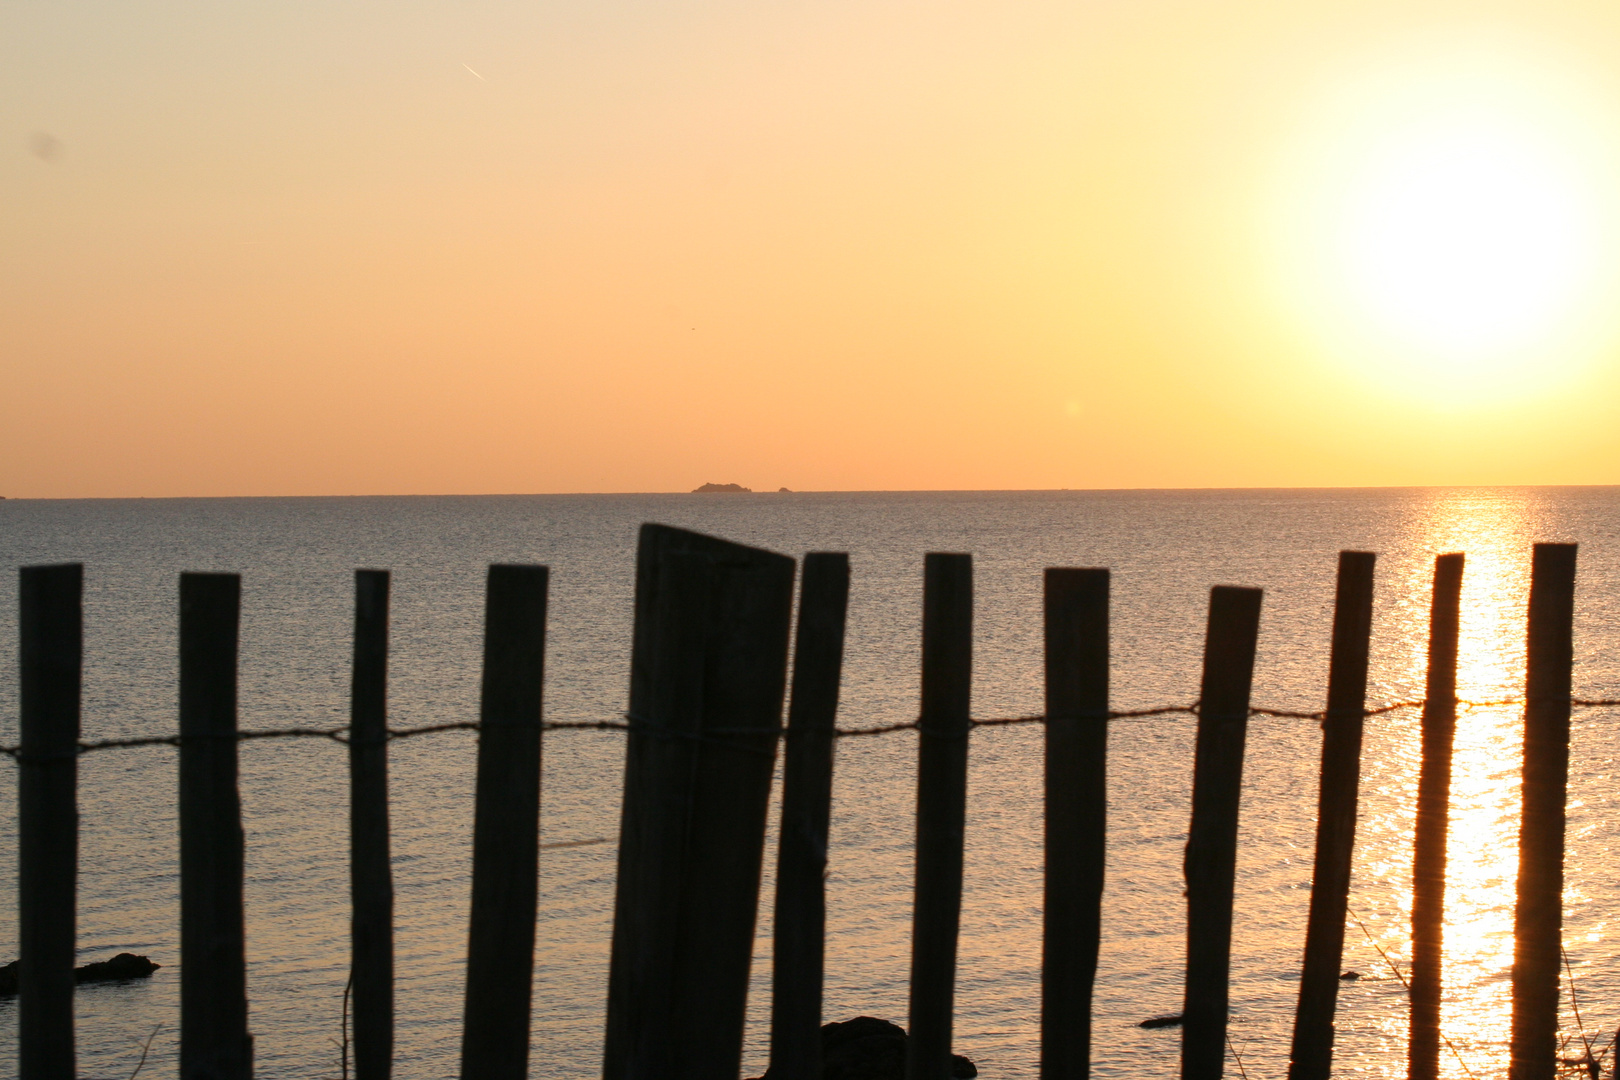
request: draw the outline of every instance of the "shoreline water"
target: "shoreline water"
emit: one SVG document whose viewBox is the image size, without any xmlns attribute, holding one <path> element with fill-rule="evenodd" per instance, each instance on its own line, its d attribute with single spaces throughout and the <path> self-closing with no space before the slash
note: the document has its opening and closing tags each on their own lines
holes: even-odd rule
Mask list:
<svg viewBox="0 0 1620 1080">
<path fill-rule="evenodd" d="M 1191 492 L 822 494 L 756 499 L 672 495 L 56 501 L 9 500 L 0 532 L 11 565 L 72 557 L 87 562 L 85 737 L 105 738 L 173 730 L 174 575 L 183 568 L 244 573 L 242 726 L 339 723 L 346 715 L 351 569 L 387 565 L 396 572 L 395 718 L 403 724 L 467 717 L 476 701 L 483 565 L 492 561 L 545 561 L 555 580 L 546 716 L 590 720 L 623 712 L 634 527 L 659 518 L 789 553 L 849 549 L 854 563 L 848 672 L 841 720 L 853 726 L 914 718 L 922 552 L 973 550 L 979 590 L 973 711 L 988 717 L 1040 710 L 1039 575 L 1045 565 L 1111 565 L 1117 584 L 1114 701 L 1121 709 L 1193 700 L 1207 586 L 1227 582 L 1265 587 L 1256 705 L 1320 709 L 1335 552 L 1352 546 L 1380 551 L 1371 702 L 1419 696 L 1428 563 L 1437 550 L 1468 550 L 1463 690 L 1481 700 L 1522 692 L 1523 594 L 1531 540 L 1580 540 L 1577 692 L 1598 698 L 1620 691 L 1620 494 L 1608 488 L 1196 490 Z M 315 1075 L 341 1002 L 346 951 L 345 762 L 327 746 L 244 746 L 251 1017 L 266 1073 Z M 1118 724 L 1112 737 L 1111 831 L 1098 1011 L 1098 1076 L 1173 1075 L 1175 1032 L 1140 1032 L 1137 1022 L 1180 1005 L 1179 855 L 1186 826 L 1190 725 L 1174 720 Z M 1039 913 L 1039 733 L 988 729 L 973 734 L 957 1043 L 990 1076 L 1032 1076 Z M 465 926 L 472 738 L 450 733 L 391 747 L 398 839 L 395 864 L 401 943 L 401 1078 L 441 1076 L 455 1058 Z M 1285 1056 L 1308 888 L 1317 742 L 1313 724 L 1254 724 L 1240 837 L 1233 1032 L 1249 1069 L 1275 1071 Z M 914 735 L 840 745 L 835 779 L 827 1016 L 877 1015 L 904 1022 Z M 1446 1029 L 1480 1075 L 1499 1059 L 1510 938 L 1516 715 L 1501 709 L 1475 712 L 1460 730 L 1454 835 L 1458 877 Z M 172 750 L 84 758 L 80 949 L 176 956 Z M 559 1077 L 596 1074 L 615 843 L 544 852 L 535 1018 L 536 1055 Z M 1595 1010 L 1620 997 L 1620 953 L 1610 935 L 1618 910 L 1598 873 L 1618 819 L 1604 779 L 1620 756 L 1612 716 L 1578 720 L 1571 833 L 1570 958 Z M 1411 719 L 1369 724 L 1362 829 L 1351 902 L 1375 938 L 1403 963 L 1415 753 Z M 616 836 L 622 741 L 609 732 L 547 736 L 542 842 Z M 81 1069 L 111 1075 L 147 1034 L 146 1017 L 174 1015 L 172 969 L 145 985 L 82 997 Z M 1394 980 L 1368 978 L 1342 988 L 1340 1059 L 1346 1074 L 1395 1076 L 1404 1060 L 1404 1013 Z M 763 1071 L 761 1023 L 768 1012 L 769 923 L 761 916 L 746 1067 Z M 0 670 L 15 670 L 15 576 L 0 597 Z M 13 852 L 0 852 L 0 935 L 14 936 Z M 15 736 L 14 682 L 0 679 L 0 739 Z M 172 1068 L 172 1023 L 153 1045 L 148 1071 Z M 1377 971 L 1373 948 L 1351 938 L 1348 966 Z M 0 1003 L 0 1060 L 12 1054 L 12 1008 Z M 13 776 L 0 772 L 0 810 L 15 806 Z"/>
</svg>

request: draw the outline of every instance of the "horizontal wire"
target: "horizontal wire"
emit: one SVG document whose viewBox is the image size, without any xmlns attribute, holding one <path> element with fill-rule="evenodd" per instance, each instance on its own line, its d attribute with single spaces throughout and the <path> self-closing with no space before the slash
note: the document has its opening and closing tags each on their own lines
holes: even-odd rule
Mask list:
<svg viewBox="0 0 1620 1080">
<path fill-rule="evenodd" d="M 66 759 L 94 751 L 159 746 L 181 747 L 182 742 L 232 738 L 239 742 L 284 738 L 323 738 L 349 744 L 349 725 L 244 730 L 233 733 L 147 736 L 79 741 L 73 753 L 25 755 L 20 745 L 0 745 L 0 754 L 16 760 L 41 761 Z M 539 726 L 543 731 L 570 730 L 637 731 L 734 746 L 715 736 L 789 735 L 796 732 L 735 728 L 688 733 L 634 718 L 622 720 L 573 721 L 543 721 Z M 1132 720 L 1198 714 L 1199 703 L 1128 710 L 1111 710 L 1094 718 L 1079 717 L 1075 719 Z M 484 725 L 479 721 L 464 721 L 386 730 L 387 741 L 453 731 L 479 731 Z M 833 729 L 830 733 L 835 738 L 867 737 L 906 731 L 921 731 L 923 721 L 913 720 L 869 727 Z M 1248 715 L 1258 717 L 1324 721 L 1327 711 L 1305 711 L 1251 707 Z M 994 727 L 1044 723 L 1049 719 L 1043 714 L 972 719 L 969 727 Z M 1454 705 L 1463 711 L 1523 705 L 1522 697 L 1477 701 L 1456 698 Z M 1398 701 L 1363 710 L 1362 716 L 1370 718 L 1405 709 L 1420 708 L 1428 704 L 1423 698 Z M 1571 709 L 1620 708 L 1620 699 L 1570 699 Z"/>
</svg>

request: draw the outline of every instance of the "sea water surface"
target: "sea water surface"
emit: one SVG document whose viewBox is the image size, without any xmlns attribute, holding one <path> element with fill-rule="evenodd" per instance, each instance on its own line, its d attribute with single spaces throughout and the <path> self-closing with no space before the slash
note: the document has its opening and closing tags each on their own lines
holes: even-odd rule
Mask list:
<svg viewBox="0 0 1620 1080">
<path fill-rule="evenodd" d="M 1309 711 L 1323 707 L 1337 551 L 1379 552 L 1370 702 L 1421 697 L 1432 556 L 1466 551 L 1459 694 L 1479 702 L 1521 694 L 1530 544 L 1546 539 L 1581 543 L 1576 622 L 1576 696 L 1620 697 L 1620 488 L 925 493 L 0 501 L 0 741 L 16 740 L 16 566 L 72 559 L 86 564 L 84 737 L 155 735 L 176 730 L 177 576 L 183 569 L 242 573 L 240 725 L 252 728 L 346 722 L 354 568 L 394 571 L 391 718 L 396 727 L 476 718 L 484 568 L 491 561 L 535 561 L 552 567 L 545 717 L 555 720 L 617 719 L 626 705 L 635 534 L 642 521 L 665 522 L 788 553 L 848 550 L 854 573 L 840 723 L 849 728 L 912 719 L 917 709 L 923 553 L 971 551 L 977 579 L 973 711 L 981 717 L 1037 713 L 1041 706 L 1041 569 L 1053 565 L 1113 569 L 1113 700 L 1117 709 L 1190 703 L 1196 696 L 1209 585 L 1265 588 L 1254 703 Z M 348 944 L 346 750 L 322 740 L 254 742 L 241 746 L 251 1021 L 261 1077 L 337 1077 Z M 144 1077 L 176 1074 L 178 1012 L 177 752 L 160 747 L 94 753 L 81 758 L 80 962 L 134 950 L 165 965 L 149 982 L 81 988 L 77 1001 L 81 1076 L 128 1077 L 150 1039 Z M 1109 744 L 1109 863 L 1094 1029 L 1097 1076 L 1176 1076 L 1179 1033 L 1135 1024 L 1180 1008 L 1184 913 L 1180 861 L 1188 822 L 1193 720 L 1186 716 L 1114 723 Z M 1037 1075 L 1043 790 L 1040 728 L 1027 725 L 973 733 L 955 1044 L 989 1078 Z M 543 851 L 534 997 L 533 1076 L 580 1078 L 599 1073 L 624 740 L 617 732 L 548 733 L 544 751 L 542 842 L 607 841 Z M 390 747 L 397 921 L 397 1076 L 436 1080 L 457 1071 L 467 909 L 475 736 L 462 731 L 396 742 Z M 1242 809 L 1233 951 L 1232 1043 L 1249 1078 L 1284 1075 L 1309 892 L 1320 732 L 1310 721 L 1259 718 L 1251 724 Z M 1458 723 L 1448 907 L 1444 1071 L 1456 1077 L 1505 1073 L 1521 714 L 1514 706 L 1466 710 Z M 905 732 L 838 745 L 828 896 L 826 1018 L 874 1015 L 906 1021 L 916 736 Z M 1339 1075 L 1404 1076 L 1406 1015 L 1403 991 L 1373 942 L 1398 966 L 1407 958 L 1418 715 L 1408 709 L 1369 720 L 1345 964 L 1365 975 L 1341 987 L 1336 1068 Z M 1565 1004 L 1567 1033 L 1604 1044 L 1620 1022 L 1620 903 L 1612 867 L 1620 828 L 1615 782 L 1620 715 L 1578 711 L 1573 734 L 1565 937 L 1582 1019 Z M 0 760 L 0 962 L 15 956 L 15 773 Z M 745 1076 L 764 1069 L 770 956 L 770 905 L 761 909 Z M 0 1077 L 15 1075 L 15 1001 L 0 1001 Z"/>
</svg>

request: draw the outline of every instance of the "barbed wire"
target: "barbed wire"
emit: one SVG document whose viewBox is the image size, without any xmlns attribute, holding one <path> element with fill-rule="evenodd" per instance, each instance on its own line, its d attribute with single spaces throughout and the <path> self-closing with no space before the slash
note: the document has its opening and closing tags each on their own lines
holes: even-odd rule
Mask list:
<svg viewBox="0 0 1620 1080">
<path fill-rule="evenodd" d="M 348 745 L 350 725 L 239 730 L 233 734 L 237 742 L 287 738 L 326 739 Z M 76 755 L 105 750 L 163 746 L 179 747 L 188 739 L 199 741 L 221 738 L 214 734 L 187 736 L 175 734 L 78 741 Z M 657 729 L 660 734 L 688 735 L 627 716 L 619 720 L 575 721 L 541 721 L 541 731 L 575 730 L 638 731 Z M 1196 703 L 1127 710 L 1110 710 L 1100 715 L 1075 717 L 1109 721 L 1150 719 L 1182 715 L 1198 715 L 1200 704 Z M 386 742 L 454 731 L 479 731 L 483 725 L 476 720 L 387 729 Z M 868 737 L 922 729 L 921 719 L 867 727 L 833 729 L 834 738 Z M 1306 711 L 1251 706 L 1247 713 L 1253 717 L 1325 721 L 1328 710 Z M 1003 717 L 976 718 L 969 721 L 970 728 L 1013 726 L 1048 722 L 1045 713 Z M 1421 708 L 1428 703 L 1424 698 L 1392 702 L 1363 710 L 1364 718 L 1372 718 L 1407 709 Z M 1457 698 L 1455 706 L 1462 711 L 1525 705 L 1521 697 L 1475 701 Z M 1620 708 L 1620 699 L 1571 699 L 1571 709 Z M 690 733 L 691 737 L 709 741 L 706 736 L 715 734 L 756 736 L 771 733 L 749 729 L 728 729 L 724 732 Z M 21 745 L 0 745 L 0 754 L 18 761 L 23 751 Z M 779 738 L 794 735 L 798 731 L 784 728 L 775 733 Z"/>
</svg>

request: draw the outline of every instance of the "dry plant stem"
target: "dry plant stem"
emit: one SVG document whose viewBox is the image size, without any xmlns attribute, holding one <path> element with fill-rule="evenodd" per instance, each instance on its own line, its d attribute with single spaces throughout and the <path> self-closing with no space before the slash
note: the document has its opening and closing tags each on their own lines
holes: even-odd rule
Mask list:
<svg viewBox="0 0 1620 1080">
<path fill-rule="evenodd" d="M 1362 921 L 1352 911 L 1351 916 L 1363 932 L 1369 942 L 1384 960 L 1395 976 L 1401 983 L 1404 989 L 1410 992 L 1410 985 L 1403 974 L 1372 936 Z"/>
<path fill-rule="evenodd" d="M 147 1037 L 142 1046 L 142 1054 L 135 1068 L 130 1075 L 130 1080 L 135 1080 L 145 1064 L 153 1041 L 163 1025 L 158 1023 Z"/>
<path fill-rule="evenodd" d="M 1395 964 L 1378 944 L 1359 917 L 1351 911 L 1351 915 L 1369 942 L 1384 960 L 1403 987 L 1410 995 L 1410 984 Z M 1441 1038 L 1451 1051 L 1470 1080 L 1474 1080 L 1474 1075 L 1460 1053 L 1450 1039 L 1442 1033 Z"/>
<path fill-rule="evenodd" d="M 1242 1080 L 1248 1080 L 1241 1058 L 1236 1049 L 1228 1032 L 1227 1037 L 1227 1045 L 1237 1065 Z"/>
<path fill-rule="evenodd" d="M 1577 1029 L 1582 1040 L 1586 1056 L 1589 1061 L 1593 1059 L 1591 1043 L 1584 1030 L 1584 1024 L 1580 1014 L 1573 971 L 1566 950 L 1561 947 L 1560 952 L 1568 980 L 1573 1013 L 1577 1022 Z"/>
</svg>

